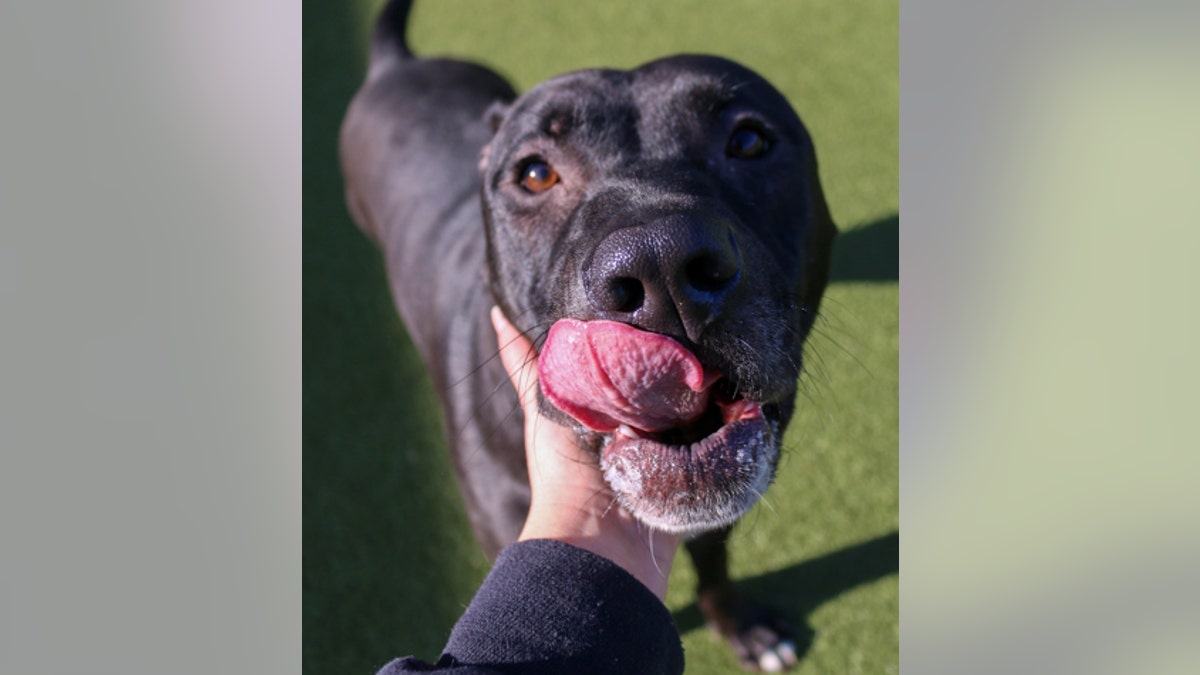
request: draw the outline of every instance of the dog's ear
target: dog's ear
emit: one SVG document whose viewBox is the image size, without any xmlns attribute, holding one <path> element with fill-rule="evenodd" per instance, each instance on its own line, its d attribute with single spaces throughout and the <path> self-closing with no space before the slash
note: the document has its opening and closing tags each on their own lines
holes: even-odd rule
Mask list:
<svg viewBox="0 0 1200 675">
<path fill-rule="evenodd" d="M 509 113 L 510 106 L 500 101 L 497 101 L 492 103 L 484 113 L 484 121 L 494 135 Z M 480 173 L 484 172 L 490 155 L 491 143 L 487 143 L 480 152 L 478 166 Z"/>
<path fill-rule="evenodd" d="M 484 120 L 492 132 L 495 133 L 506 118 L 510 108 L 510 105 L 501 101 L 494 101 L 484 113 Z"/>
<path fill-rule="evenodd" d="M 807 335 L 816 317 L 829 276 L 831 264 L 833 247 L 838 231 L 832 219 L 818 175 L 815 160 L 810 166 L 810 174 L 812 178 L 812 228 L 808 237 L 805 269 L 803 311 L 801 317 L 801 335 Z"/>
</svg>

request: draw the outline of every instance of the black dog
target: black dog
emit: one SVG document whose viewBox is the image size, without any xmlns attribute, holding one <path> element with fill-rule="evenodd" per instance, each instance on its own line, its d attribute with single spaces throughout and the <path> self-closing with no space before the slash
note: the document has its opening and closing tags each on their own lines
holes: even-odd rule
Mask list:
<svg viewBox="0 0 1200 675">
<path fill-rule="evenodd" d="M 773 669 L 796 662 L 786 623 L 759 610 L 737 593 L 727 576 L 725 538 L 734 521 L 749 509 L 773 479 L 783 432 L 792 414 L 805 337 L 812 326 L 826 284 L 834 227 L 821 189 L 811 137 L 784 98 L 762 78 L 733 62 L 710 56 L 679 56 L 651 62 L 631 71 L 587 70 L 550 79 L 519 98 L 504 80 L 484 67 L 453 60 L 415 59 L 403 40 L 409 2 L 391 2 L 376 24 L 367 79 L 349 108 L 342 131 L 341 150 L 349 210 L 362 229 L 382 247 L 398 309 L 432 373 L 444 409 L 458 480 L 476 535 L 490 557 L 516 539 L 527 513 L 529 494 L 518 402 L 498 358 L 488 308 L 497 304 L 541 351 L 542 409 L 551 417 L 578 430 L 623 505 L 644 522 L 661 529 L 699 534 L 686 544 L 699 573 L 699 603 L 710 626 L 729 640 L 746 667 Z M 630 399 L 629 410 L 610 410 L 571 374 L 604 367 L 604 358 L 632 367 L 647 360 L 688 373 L 665 383 L 689 396 L 686 404 L 636 399 L 635 381 L 602 384 Z M 598 356 L 578 355 L 550 329 L 576 337 L 631 345 L 595 349 Z"/>
</svg>

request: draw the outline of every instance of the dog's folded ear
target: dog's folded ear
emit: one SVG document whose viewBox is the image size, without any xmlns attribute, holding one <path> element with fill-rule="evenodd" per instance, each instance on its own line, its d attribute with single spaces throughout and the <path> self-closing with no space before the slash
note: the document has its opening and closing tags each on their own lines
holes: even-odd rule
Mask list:
<svg viewBox="0 0 1200 675">
<path fill-rule="evenodd" d="M 495 133 L 506 118 L 510 109 L 510 104 L 500 101 L 494 101 L 484 113 L 484 120 L 492 132 Z"/>
<path fill-rule="evenodd" d="M 483 118 L 485 123 L 493 134 L 497 131 L 506 118 L 511 106 L 501 101 L 494 101 L 485 112 Z M 487 164 L 489 159 L 491 144 L 489 143 L 482 148 L 479 157 L 478 168 L 481 173 L 485 172 Z"/>
</svg>

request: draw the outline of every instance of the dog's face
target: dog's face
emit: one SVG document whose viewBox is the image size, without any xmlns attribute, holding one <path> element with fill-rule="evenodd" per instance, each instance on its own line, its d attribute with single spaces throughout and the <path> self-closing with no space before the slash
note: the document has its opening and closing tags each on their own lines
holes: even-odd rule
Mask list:
<svg viewBox="0 0 1200 675">
<path fill-rule="evenodd" d="M 782 434 L 792 413 L 804 342 L 824 291 L 834 230 L 819 183 L 811 137 L 784 98 L 762 78 L 734 63 L 713 57 L 681 56 L 652 62 L 632 71 L 581 71 L 546 81 L 505 108 L 490 112 L 496 135 L 482 156 L 484 214 L 494 297 L 515 325 L 529 332 L 539 350 L 544 412 L 578 429 L 584 443 L 596 452 L 606 477 L 623 506 L 649 525 L 669 531 L 701 531 L 734 522 L 767 490 L 777 464 Z"/>
</svg>

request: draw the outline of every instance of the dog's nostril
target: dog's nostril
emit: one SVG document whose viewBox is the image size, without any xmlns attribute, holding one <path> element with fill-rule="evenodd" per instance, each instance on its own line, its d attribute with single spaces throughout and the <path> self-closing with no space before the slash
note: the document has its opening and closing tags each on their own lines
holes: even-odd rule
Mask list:
<svg viewBox="0 0 1200 675">
<path fill-rule="evenodd" d="M 610 282 L 609 291 L 613 310 L 626 313 L 632 312 L 641 307 L 644 301 L 645 290 L 641 282 L 635 278 L 627 277 L 617 277 Z"/>
<path fill-rule="evenodd" d="M 685 266 L 685 273 L 687 282 L 692 288 L 704 292 L 715 292 L 725 289 L 737 275 L 737 267 L 730 264 L 722 264 L 721 260 L 712 254 L 701 254 L 688 261 Z"/>
</svg>

